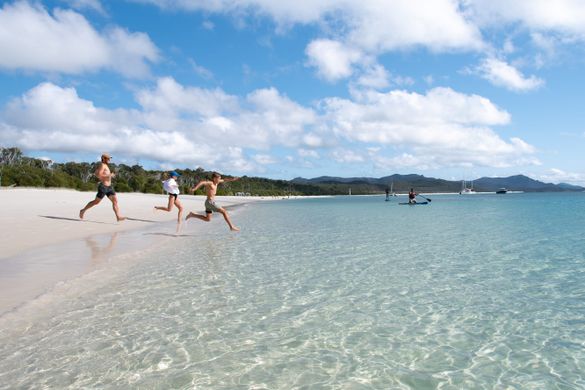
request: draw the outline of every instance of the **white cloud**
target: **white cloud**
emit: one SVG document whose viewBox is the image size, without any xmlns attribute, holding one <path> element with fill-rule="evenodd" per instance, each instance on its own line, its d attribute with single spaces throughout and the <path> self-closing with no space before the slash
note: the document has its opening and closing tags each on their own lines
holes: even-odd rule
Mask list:
<svg viewBox="0 0 585 390">
<path fill-rule="evenodd" d="M 302 144 L 306 128 L 310 128 L 317 120 L 316 115 L 313 110 L 304 107 L 282 95 L 274 88 L 256 90 L 246 97 L 246 102 L 251 105 L 251 109 L 246 111 L 239 116 L 238 121 L 243 130 L 241 136 L 251 141 L 255 147 L 267 147 L 271 144 L 277 144 L 292 147 Z"/>
<path fill-rule="evenodd" d="M 541 180 L 545 182 L 560 183 L 568 183 L 585 186 L 585 173 L 575 173 L 567 172 L 563 170 L 555 168 L 551 168 L 543 174 L 537 177 Z"/>
<path fill-rule="evenodd" d="M 319 153 L 315 150 L 310 150 L 301 148 L 297 150 L 298 155 L 304 158 L 313 158 L 317 159 L 320 158 L 320 157 Z"/>
<path fill-rule="evenodd" d="M 415 2 L 396 0 L 364 0 L 359 2 L 331 0 L 308 0 L 299 2 L 264 0 L 179 0 L 142 0 L 142 2 L 156 5 L 162 8 L 181 9 L 192 11 L 206 11 L 233 14 L 251 13 L 270 17 L 279 25 L 319 23 L 335 25 L 341 25 L 341 30 L 346 30 L 345 40 L 368 50 L 384 50 L 417 46 L 425 46 L 435 50 L 476 49 L 482 46 L 479 32 L 464 16 L 459 10 L 460 2 L 453 0 L 423 0 Z"/>
<path fill-rule="evenodd" d="M 302 140 L 303 144 L 309 147 L 313 147 L 313 148 L 325 146 L 325 142 L 322 137 L 319 136 L 313 133 L 308 133 L 303 136 Z"/>
<path fill-rule="evenodd" d="M 492 44 L 485 41 L 482 32 L 487 31 L 486 37 L 493 36 L 491 29 L 502 29 L 512 25 L 533 36 L 536 46 L 545 42 L 557 44 L 585 39 L 585 3 L 581 0 L 559 0 L 552 3 L 548 0 L 425 0 L 413 2 L 398 0 L 365 0 L 361 1 L 309 0 L 299 2 L 264 0 L 140 0 L 167 9 L 201 11 L 231 15 L 240 21 L 249 15 L 271 18 L 280 30 L 296 24 L 311 24 L 320 27 L 323 35 L 309 43 L 306 49 L 309 64 L 315 67 L 319 75 L 329 81 L 336 81 L 351 76 L 356 69 L 367 66 L 377 56 L 389 52 L 422 48 L 434 52 L 466 51 L 471 52 L 495 51 Z M 506 73 L 492 76 L 502 84 L 520 90 L 527 90 L 542 82 L 536 78 L 510 74 L 509 70 L 500 70 Z M 505 37 L 502 51 L 509 54 L 517 51 L 509 37 Z M 535 60 L 541 63 L 543 59 L 537 56 Z"/>
<path fill-rule="evenodd" d="M 396 0 L 392 1 L 371 0 L 362 2 L 350 2 L 348 9 L 348 24 L 350 31 L 347 36 L 348 41 L 370 52 L 395 50 L 416 47 L 425 47 L 432 51 L 473 50 L 481 49 L 483 45 L 479 30 L 467 20 L 459 10 L 459 2 L 451 0 L 427 0 L 412 2 Z"/>
<path fill-rule="evenodd" d="M 362 54 L 358 50 L 348 47 L 337 41 L 322 39 L 312 41 L 307 47 L 306 52 L 309 59 L 309 64 L 316 67 L 320 75 L 325 79 L 329 81 L 336 81 L 343 78 L 349 77 L 353 71 L 353 65 L 362 58 Z"/>
<path fill-rule="evenodd" d="M 339 163 L 361 163 L 365 161 L 364 156 L 352 150 L 348 149 L 336 149 L 331 152 L 331 156 L 333 160 Z"/>
<path fill-rule="evenodd" d="M 189 62 L 191 65 L 196 74 L 197 74 L 204 79 L 209 80 L 214 78 L 213 72 L 212 72 L 208 69 L 198 64 L 193 60 L 189 58 Z"/>
<path fill-rule="evenodd" d="M 543 52 L 533 54 L 533 62 L 536 67 L 541 67 L 552 62 L 559 62 L 558 52 L 565 46 L 573 53 L 575 43 L 585 43 L 585 3 L 581 0 L 557 0 L 553 2 L 546 0 L 519 0 L 515 1 L 497 0 L 473 0 L 465 2 L 465 11 L 471 21 L 483 30 L 493 35 L 493 30 L 500 30 L 508 34 L 511 29 L 514 35 L 526 34 L 530 38 L 535 48 Z M 510 52 L 510 47 L 505 45 L 509 42 L 508 37 L 504 47 L 504 52 Z"/>
<path fill-rule="evenodd" d="M 206 30 L 207 30 L 211 31 L 215 29 L 215 24 L 212 22 L 208 20 L 207 20 L 202 23 L 202 27 Z"/>
<path fill-rule="evenodd" d="M 487 99 L 476 95 L 465 95 L 446 88 L 434 88 L 424 95 L 402 91 L 394 91 L 383 93 L 371 91 L 354 96 L 354 100 L 331 98 L 324 101 L 324 112 L 328 125 L 337 136 L 349 141 L 373 144 L 392 145 L 411 148 L 415 155 L 427 156 L 426 160 L 438 166 L 455 166 L 466 163 L 487 166 L 508 166 L 527 161 L 536 162 L 531 156 L 535 151 L 533 147 L 520 139 L 514 138 L 507 142 L 503 140 L 488 126 L 508 124 L 510 117 L 508 113 L 500 109 Z"/>
<path fill-rule="evenodd" d="M 253 155 L 253 160 L 257 163 L 261 165 L 263 165 L 274 164 L 278 162 L 273 156 L 265 154 L 258 154 L 254 156 Z"/>
<path fill-rule="evenodd" d="M 379 170 L 388 171 L 398 170 L 403 168 L 418 169 L 429 169 L 428 160 L 413 155 L 408 153 L 401 153 L 403 154 L 393 157 L 388 157 L 377 155 L 371 156 L 375 168 Z"/>
<path fill-rule="evenodd" d="M 371 90 L 354 91 L 351 99 L 330 98 L 316 103 L 317 109 L 307 108 L 293 101 L 273 88 L 255 90 L 244 97 L 230 95 L 219 89 L 205 89 L 181 85 L 171 78 L 161 78 L 154 87 L 136 92 L 137 109 L 106 109 L 80 97 L 74 88 L 64 88 L 51 83 L 43 83 L 8 103 L 0 114 L 0 144 L 18 146 L 26 150 L 97 153 L 105 150 L 127 157 L 154 160 L 162 163 L 201 166 L 211 169 L 246 171 L 262 170 L 263 165 L 279 162 L 270 158 L 273 147 L 294 149 L 301 158 L 320 158 L 315 148 L 321 148 L 335 160 L 356 164 L 371 160 L 378 165 L 399 164 L 406 166 L 414 161 L 424 161 L 427 167 L 475 165 L 496 167 L 539 163 L 534 157 L 535 149 L 517 137 L 504 142 L 490 127 L 509 123 L 510 115 L 482 96 L 462 94 L 447 88 L 435 88 L 423 95 L 399 90 L 383 93 Z M 405 154 L 399 156 L 383 155 L 384 146 L 391 146 Z"/>
<path fill-rule="evenodd" d="M 502 48 L 503 52 L 507 54 L 511 54 L 515 52 L 516 50 L 516 49 L 513 42 L 510 38 L 507 38 L 504 43 Z"/>
<path fill-rule="evenodd" d="M 227 94 L 219 89 L 206 89 L 195 87 L 185 87 L 169 77 L 165 77 L 157 80 L 156 88 L 151 90 L 145 89 L 137 92 L 136 96 L 137 100 L 146 112 L 153 112 L 159 114 L 176 115 L 180 114 L 185 115 L 200 115 L 208 117 L 217 116 L 224 112 L 234 112 L 240 109 L 237 97 Z"/>
<path fill-rule="evenodd" d="M 367 64 L 369 57 L 391 51 L 422 47 L 434 52 L 457 51 L 477 51 L 484 47 L 480 31 L 467 18 L 460 10 L 461 2 L 456 0 L 421 0 L 414 2 L 399 0 L 366 0 L 358 1 L 318 0 L 308 0 L 299 2 L 264 0 L 182 0 L 178 1 L 164 0 L 142 0 L 142 2 L 153 4 L 162 8 L 212 12 L 234 15 L 236 18 L 250 14 L 268 17 L 275 21 L 279 30 L 295 24 L 312 24 L 322 27 L 324 36 L 309 43 L 306 49 L 310 64 L 316 68 L 320 76 L 330 81 L 335 81 L 350 76 L 356 63 Z"/>
<path fill-rule="evenodd" d="M 365 70 L 363 74 L 359 77 L 356 83 L 362 87 L 380 89 L 388 87 L 390 83 L 389 80 L 390 76 L 388 72 L 382 65 L 377 64 Z"/>
<path fill-rule="evenodd" d="M 157 61 L 159 57 L 157 48 L 144 33 L 132 33 L 115 26 L 101 33 L 95 30 L 82 15 L 70 10 L 56 9 L 51 14 L 40 5 L 33 5 L 27 2 L 22 1 L 5 5 L 0 11 L 0 68 L 76 74 L 106 69 L 117 71 L 129 77 L 142 77 L 148 74 L 148 63 Z"/>
<path fill-rule="evenodd" d="M 473 15 L 473 19 L 482 26 L 501 26 L 507 24 L 518 23 L 533 31 L 547 31 L 585 38 L 585 3 L 581 0 L 557 0 L 553 2 L 546 0 L 519 0 L 515 1 L 499 0 L 474 0 L 467 3 Z"/>
<path fill-rule="evenodd" d="M 152 4 L 164 9 L 195 11 L 202 11 L 231 14 L 238 16 L 244 14 L 252 14 L 265 15 L 271 17 L 278 23 L 282 25 L 289 25 L 295 23 L 312 23 L 317 21 L 324 14 L 335 8 L 338 1 L 334 0 L 308 0 L 300 2 L 265 0 L 153 0 L 134 0 L 144 3 Z"/>
<path fill-rule="evenodd" d="M 96 12 L 102 15 L 106 15 L 107 14 L 100 1 L 98 0 L 65 0 L 71 7 L 75 9 L 82 10 L 88 9 Z"/>
<path fill-rule="evenodd" d="M 483 78 L 495 85 L 504 87 L 510 90 L 520 92 L 533 90 L 538 88 L 545 84 L 543 80 L 534 76 L 526 77 L 514 67 L 503 61 L 493 58 L 487 58 L 473 71 L 478 74 Z"/>
<path fill-rule="evenodd" d="M 141 90 L 135 94 L 141 109 L 108 109 L 96 107 L 92 102 L 79 97 L 75 88 L 63 88 L 51 83 L 43 83 L 32 89 L 23 96 L 8 103 L 0 115 L 1 130 L 0 144 L 20 146 L 24 149 L 66 152 L 95 152 L 107 150 L 120 155 L 151 159 L 157 161 L 199 165 L 207 167 L 225 167 L 242 171 L 248 171 L 258 168 L 251 158 L 247 158 L 245 149 L 257 150 L 266 149 L 273 145 L 281 145 L 293 147 L 303 144 L 304 128 L 315 121 L 315 113 L 283 96 L 273 89 L 256 90 L 244 99 L 229 95 L 220 90 L 208 90 L 182 86 L 171 78 L 159 79 L 156 87 L 151 90 Z"/>
</svg>

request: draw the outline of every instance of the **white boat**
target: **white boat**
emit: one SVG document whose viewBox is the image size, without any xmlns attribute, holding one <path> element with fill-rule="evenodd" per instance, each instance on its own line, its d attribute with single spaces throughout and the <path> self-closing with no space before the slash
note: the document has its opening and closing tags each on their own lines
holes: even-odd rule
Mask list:
<svg viewBox="0 0 585 390">
<path fill-rule="evenodd" d="M 390 196 L 397 196 L 397 195 L 393 190 L 393 182 L 391 182 L 391 185 L 389 190 L 387 186 L 385 191 L 386 193 L 386 199 L 384 200 L 388 201 L 390 200 Z"/>
<path fill-rule="evenodd" d="M 473 188 L 473 180 L 471 183 L 471 187 L 467 187 L 466 181 L 464 180 L 462 180 L 462 188 L 460 192 L 460 194 L 476 194 L 475 190 Z"/>
</svg>

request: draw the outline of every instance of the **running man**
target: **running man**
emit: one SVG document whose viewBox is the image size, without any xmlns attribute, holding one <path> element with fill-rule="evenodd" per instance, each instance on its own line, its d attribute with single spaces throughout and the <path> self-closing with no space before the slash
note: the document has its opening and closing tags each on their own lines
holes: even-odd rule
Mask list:
<svg viewBox="0 0 585 390">
<path fill-rule="evenodd" d="M 108 164 L 112 158 L 107 152 L 101 155 L 101 162 L 96 170 L 94 174 L 100 182 L 98 186 L 98 191 L 94 200 L 89 202 L 79 213 L 79 218 L 83 219 L 86 211 L 100 203 L 104 196 L 107 196 L 112 203 L 113 210 L 118 221 L 122 221 L 127 218 L 120 215 L 116 194 L 112 185 L 112 179 L 116 175 L 110 171 Z"/>
<path fill-rule="evenodd" d="M 154 206 L 155 210 L 160 210 L 169 212 L 173 209 L 173 205 L 177 206 L 178 212 L 178 217 L 177 222 L 181 224 L 183 209 L 183 207 L 181 203 L 178 198 L 179 192 L 180 194 L 178 183 L 177 185 L 176 179 L 181 175 L 175 171 L 171 171 L 170 174 L 170 178 L 164 181 L 163 182 L 163 188 L 169 194 L 168 200 L 168 204 L 166 207 L 160 206 Z"/>
<path fill-rule="evenodd" d="M 229 227 L 233 231 L 237 231 L 241 230 L 233 225 L 226 210 L 215 203 L 215 196 L 217 192 L 217 188 L 220 183 L 239 180 L 239 177 L 235 177 L 230 179 L 222 179 L 220 174 L 213 172 L 211 181 L 201 181 L 189 191 L 192 193 L 196 191 L 203 186 L 205 186 L 207 198 L 205 204 L 206 215 L 204 216 L 191 212 L 187 215 L 186 220 L 193 218 L 197 218 L 204 221 L 209 222 L 214 211 L 222 214 Z"/>
</svg>

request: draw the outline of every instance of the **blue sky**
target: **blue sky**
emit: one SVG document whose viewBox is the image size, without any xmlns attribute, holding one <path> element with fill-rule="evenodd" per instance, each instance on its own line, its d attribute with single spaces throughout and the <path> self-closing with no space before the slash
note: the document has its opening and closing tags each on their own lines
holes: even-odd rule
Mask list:
<svg viewBox="0 0 585 390">
<path fill-rule="evenodd" d="M 260 0 L 56 0 L 52 1 L 2 1 L 0 11 L 0 146 L 19 146 L 26 154 L 58 161 L 95 161 L 104 150 L 114 154 L 116 162 L 166 169 L 203 167 L 229 174 L 289 179 L 299 176 L 382 176 L 398 173 L 415 173 L 454 180 L 523 174 L 548 182 L 585 184 L 585 116 L 584 109 L 585 2 L 581 0 L 427 0 L 423 1 L 387 0 L 312 0 L 282 1 Z"/>
</svg>

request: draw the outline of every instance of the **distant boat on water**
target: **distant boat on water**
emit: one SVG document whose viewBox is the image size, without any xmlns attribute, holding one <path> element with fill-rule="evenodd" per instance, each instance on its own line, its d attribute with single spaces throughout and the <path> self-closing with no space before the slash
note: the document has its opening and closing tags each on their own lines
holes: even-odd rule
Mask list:
<svg viewBox="0 0 585 390">
<path fill-rule="evenodd" d="M 393 182 L 391 182 L 390 192 L 389 190 L 390 197 L 391 196 L 396 196 L 398 195 L 394 192 L 393 187 Z"/>
<path fill-rule="evenodd" d="M 471 183 L 471 187 L 467 187 L 466 181 L 464 180 L 462 180 L 462 188 L 460 192 L 460 194 L 464 195 L 465 194 L 476 194 L 475 190 L 473 188 L 473 180 Z"/>
<path fill-rule="evenodd" d="M 386 187 L 385 193 L 386 191 L 386 199 L 384 200 L 388 201 L 390 200 L 390 196 L 397 196 L 393 189 L 393 182 L 391 182 L 391 184 L 390 188 Z"/>
<path fill-rule="evenodd" d="M 501 188 L 497 190 L 496 193 L 497 194 L 505 194 L 509 191 L 505 188 Z"/>
</svg>

